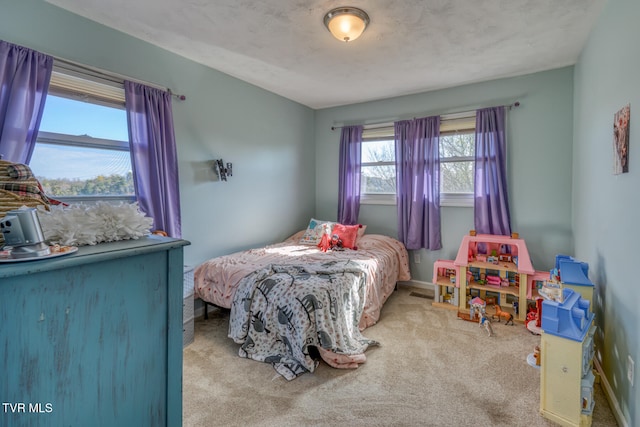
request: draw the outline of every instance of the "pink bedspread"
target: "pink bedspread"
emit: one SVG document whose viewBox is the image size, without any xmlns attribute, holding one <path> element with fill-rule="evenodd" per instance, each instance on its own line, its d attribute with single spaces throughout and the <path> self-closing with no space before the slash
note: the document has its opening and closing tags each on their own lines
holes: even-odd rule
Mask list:
<svg viewBox="0 0 640 427">
<path fill-rule="evenodd" d="M 307 262 L 325 262 L 333 259 L 338 260 L 355 259 L 365 261 L 368 267 L 366 300 L 364 311 L 359 324 L 361 330 L 373 325 L 379 320 L 381 308 L 395 288 L 396 282 L 410 279 L 410 271 L 407 250 L 401 242 L 388 236 L 367 233 L 358 240 L 358 250 L 351 250 L 322 252 L 318 247 L 298 244 L 304 231 L 300 231 L 283 242 L 257 249 L 253 249 L 211 259 L 198 266 L 194 272 L 195 296 L 220 307 L 231 308 L 234 293 L 241 279 L 256 270 L 271 264 L 303 264 Z"/>
</svg>

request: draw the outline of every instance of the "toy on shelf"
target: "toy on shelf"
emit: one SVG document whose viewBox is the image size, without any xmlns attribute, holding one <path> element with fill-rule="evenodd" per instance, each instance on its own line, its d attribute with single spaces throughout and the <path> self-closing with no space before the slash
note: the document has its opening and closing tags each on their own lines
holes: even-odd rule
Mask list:
<svg viewBox="0 0 640 427">
<path fill-rule="evenodd" d="M 488 286 L 501 287 L 509 287 L 510 285 L 509 280 L 506 278 L 498 276 L 493 275 L 489 275 L 487 276 L 486 285 Z"/>
<path fill-rule="evenodd" d="M 593 301 L 593 293 L 594 285 L 588 277 L 588 263 L 577 261 L 572 257 L 565 255 L 556 255 L 555 268 L 549 273 L 552 280 L 555 278 L 557 282 L 561 283 L 561 288 L 568 288 L 573 290 L 589 301 Z"/>
<path fill-rule="evenodd" d="M 538 289 L 538 293 L 545 299 L 553 301 L 562 302 L 562 297 L 563 299 L 561 284 L 550 280 L 544 282 L 542 288 Z"/>
<path fill-rule="evenodd" d="M 571 289 L 565 288 L 563 291 L 563 301 L 561 302 L 546 300 L 542 301 L 542 321 L 541 325 L 544 332 L 549 334 L 561 336 L 561 337 L 578 341 L 582 341 L 588 330 L 590 324 L 593 318 L 593 313 L 590 312 L 590 302 L 582 297 Z"/>
<path fill-rule="evenodd" d="M 528 295 L 528 299 L 535 299 L 539 295 L 539 291 L 543 286 L 545 282 L 551 280 L 550 276 L 549 271 L 537 271 L 532 275 L 527 276 L 528 282 L 527 286 L 531 291 L 532 294 Z"/>
<path fill-rule="evenodd" d="M 508 254 L 500 254 L 498 258 L 499 262 L 513 262 L 512 256 Z"/>
<path fill-rule="evenodd" d="M 487 286 L 491 286 L 500 287 L 502 282 L 501 278 L 498 276 L 491 275 L 487 275 L 486 278 L 486 284 Z"/>
<path fill-rule="evenodd" d="M 528 308 L 526 317 L 525 326 L 532 334 L 537 335 L 541 335 L 542 331 L 541 325 L 542 307 L 543 298 L 537 297 L 534 304 L 530 304 Z"/>
<path fill-rule="evenodd" d="M 459 293 L 456 281 L 456 277 L 458 270 L 452 261 L 448 260 L 437 260 L 434 264 L 433 276 L 434 290 L 434 300 L 433 304 L 444 308 L 455 309 L 459 306 L 458 295 Z"/>
<path fill-rule="evenodd" d="M 486 306 L 486 302 L 478 297 L 474 297 L 470 302 L 470 319 L 474 321 L 477 319 L 479 320 L 480 315 L 485 313 Z"/>
<path fill-rule="evenodd" d="M 482 298 L 476 297 L 469 301 L 469 306 L 470 308 L 468 312 L 464 311 L 458 311 L 458 318 L 469 321 L 475 322 L 479 322 L 481 319 L 481 314 L 486 313 L 486 303 Z"/>
</svg>

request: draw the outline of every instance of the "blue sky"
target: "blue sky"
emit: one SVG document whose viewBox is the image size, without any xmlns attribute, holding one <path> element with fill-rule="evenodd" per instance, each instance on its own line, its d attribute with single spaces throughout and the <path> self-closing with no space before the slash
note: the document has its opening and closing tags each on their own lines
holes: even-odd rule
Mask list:
<svg viewBox="0 0 640 427">
<path fill-rule="evenodd" d="M 78 135 L 88 135 L 92 137 L 124 141 L 128 140 L 126 113 L 124 109 L 117 109 L 55 96 L 48 95 L 40 127 L 41 131 Z M 68 147 L 44 144 L 37 144 L 30 163 L 31 168 L 36 176 L 48 178 L 59 178 L 88 179 L 99 175 L 124 174 L 131 170 L 129 153 L 92 149 L 81 147 Z"/>
</svg>

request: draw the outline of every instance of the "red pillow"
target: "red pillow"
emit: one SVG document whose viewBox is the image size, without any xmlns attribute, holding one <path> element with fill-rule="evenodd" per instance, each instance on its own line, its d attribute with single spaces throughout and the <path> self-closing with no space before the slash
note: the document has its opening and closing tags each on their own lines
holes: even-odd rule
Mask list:
<svg viewBox="0 0 640 427">
<path fill-rule="evenodd" d="M 350 249 L 357 250 L 356 242 L 358 230 L 363 226 L 361 224 L 351 225 L 335 224 L 332 231 L 332 235 L 337 235 L 342 241 L 344 249 L 345 247 Z"/>
</svg>

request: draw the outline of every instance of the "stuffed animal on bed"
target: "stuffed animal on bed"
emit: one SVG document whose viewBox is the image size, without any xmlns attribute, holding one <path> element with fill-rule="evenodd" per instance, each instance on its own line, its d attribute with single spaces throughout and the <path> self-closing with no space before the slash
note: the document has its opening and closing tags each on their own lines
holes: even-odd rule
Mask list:
<svg viewBox="0 0 640 427">
<path fill-rule="evenodd" d="M 329 234 L 325 233 L 322 237 L 321 242 L 317 245 L 323 252 L 327 252 L 329 250 L 335 251 L 339 251 L 344 250 L 342 239 L 336 234 L 333 234 L 329 239 Z"/>
<path fill-rule="evenodd" d="M 344 247 L 342 239 L 336 234 L 333 234 L 330 241 L 330 245 L 329 246 L 331 250 L 340 250 L 338 251 L 344 250 Z"/>
</svg>

